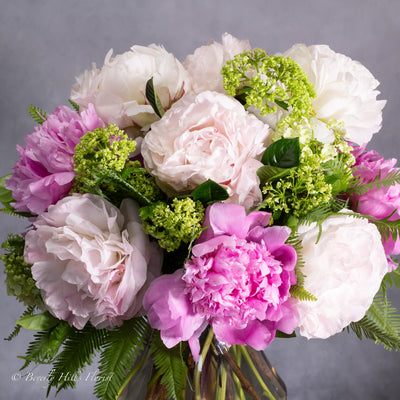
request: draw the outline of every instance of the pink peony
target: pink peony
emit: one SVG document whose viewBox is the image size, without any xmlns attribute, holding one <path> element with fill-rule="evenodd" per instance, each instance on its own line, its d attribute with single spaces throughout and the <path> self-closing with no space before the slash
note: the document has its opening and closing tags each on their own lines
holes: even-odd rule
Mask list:
<svg viewBox="0 0 400 400">
<path fill-rule="evenodd" d="M 34 223 L 35 228 L 26 234 L 25 261 L 32 264 L 32 275 L 42 292 L 42 296 L 49 311 L 58 318 L 66 321 L 81 330 L 89 320 L 97 328 L 119 326 L 125 320 L 131 318 L 141 312 L 143 295 L 149 283 L 160 274 L 162 259 L 160 248 L 155 243 L 150 241 L 142 229 L 138 211 L 138 206 L 132 199 L 124 199 L 119 209 L 99 196 L 90 194 L 80 195 L 76 194 L 61 200 L 38 217 Z"/>
<path fill-rule="evenodd" d="M 187 95 L 172 105 L 160 121 L 153 124 L 151 131 L 146 134 L 141 148 L 146 168 L 157 179 L 159 184 L 168 194 L 173 195 L 191 192 L 200 184 L 210 179 L 225 187 L 230 195 L 229 202 L 243 205 L 248 209 L 261 202 L 262 198 L 257 171 L 262 165 L 260 159 L 269 142 L 270 131 L 268 126 L 246 111 L 238 101 L 221 93 L 207 91 L 196 95 Z"/>
<path fill-rule="evenodd" d="M 66 106 L 62 106 L 55 109 L 54 113 L 48 115 L 46 121 L 35 128 L 34 132 L 26 137 L 26 149 L 16 146 L 21 158 L 14 167 L 14 171 L 11 177 L 6 179 L 6 188 L 12 191 L 13 197 L 16 201 L 13 205 L 17 212 L 29 212 L 33 214 L 39 214 L 46 210 L 50 204 L 54 204 L 60 199 L 68 194 L 72 186 L 72 182 L 75 176 L 73 159 L 74 149 L 84 134 L 104 125 L 103 121 L 97 116 L 92 106 L 80 115 Z"/>
<path fill-rule="evenodd" d="M 193 89 L 195 93 L 199 93 L 203 91 L 210 90 L 224 93 L 223 81 L 222 77 L 221 70 L 228 60 L 233 59 L 235 55 L 251 49 L 250 43 L 246 40 L 240 40 L 227 33 L 222 35 L 222 44 L 211 40 L 207 45 L 199 47 L 195 50 L 194 54 L 188 56 L 183 64 L 189 73 L 191 77 Z"/>
<path fill-rule="evenodd" d="M 389 220 L 392 221 L 400 219 L 400 184 L 396 183 L 388 187 L 382 186 L 378 189 L 375 187 L 360 195 L 353 194 L 350 199 L 353 209 L 362 214 L 373 216 L 378 219 L 383 219 L 390 216 Z M 399 170 L 395 166 L 397 160 L 393 158 L 386 160 L 381 155 L 374 151 L 369 151 L 362 147 L 356 147 L 352 154 L 356 157 L 355 167 L 357 167 L 355 174 L 360 176 L 362 181 L 368 181 L 376 178 L 379 173 L 382 178 L 388 174 Z M 389 256 L 393 254 L 400 254 L 400 237 L 394 241 L 391 236 L 387 239 L 383 237 L 383 244 L 391 269 L 398 266 L 391 261 Z"/>
<path fill-rule="evenodd" d="M 165 275 L 155 281 L 146 294 L 144 305 L 149 314 L 150 323 L 159 329 L 166 345 L 172 345 L 182 340 L 189 340 L 195 357 L 199 354 L 193 345 L 205 323 L 211 324 L 217 339 L 229 345 L 236 344 L 247 344 L 258 350 L 264 349 L 273 339 L 277 329 L 290 334 L 297 325 L 297 315 L 292 306 L 289 290 L 296 281 L 294 269 L 297 259 L 297 255 L 293 247 L 285 243 L 290 233 L 290 228 L 281 226 L 265 227 L 269 222 L 270 214 L 265 212 L 253 212 L 246 216 L 245 209 L 239 205 L 216 203 L 207 209 L 204 225 L 209 227 L 203 233 L 192 250 L 193 257 L 185 263 L 184 270 L 178 270 L 167 284 Z M 176 300 L 165 303 L 165 298 Z M 171 293 L 177 293 L 176 299 Z"/>
</svg>

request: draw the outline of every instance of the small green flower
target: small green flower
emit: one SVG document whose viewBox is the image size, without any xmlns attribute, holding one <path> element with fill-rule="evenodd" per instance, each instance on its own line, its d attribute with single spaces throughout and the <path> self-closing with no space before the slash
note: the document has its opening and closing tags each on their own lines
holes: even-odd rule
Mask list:
<svg viewBox="0 0 400 400">
<path fill-rule="evenodd" d="M 293 60 L 288 57 L 269 55 L 260 49 L 254 49 L 237 55 L 222 68 L 223 81 L 225 89 L 228 94 L 237 98 L 248 108 L 251 104 L 259 110 L 261 115 L 276 112 L 278 106 L 289 112 L 289 116 L 283 119 L 299 120 L 304 117 L 309 118 L 312 114 L 311 100 L 315 97 L 315 91 L 301 67 Z"/>
<path fill-rule="evenodd" d="M 163 202 L 158 202 L 153 205 L 141 209 L 141 217 L 144 231 L 158 240 L 160 246 L 170 252 L 178 249 L 182 243 L 189 243 L 200 235 L 202 228 L 202 223 L 204 219 L 204 207 L 200 201 L 195 201 L 188 197 L 184 198 L 174 198 L 170 205 Z"/>
<path fill-rule="evenodd" d="M 39 289 L 36 287 L 34 279 L 32 278 L 31 265 L 24 261 L 24 251 L 25 241 L 23 237 L 10 234 L 2 246 L 6 253 L 0 255 L 0 258 L 3 262 L 5 267 L 4 272 L 6 274 L 5 283 L 7 287 L 7 294 L 14 296 L 21 302 L 28 306 L 33 305 L 42 308 L 43 304 Z"/>
<path fill-rule="evenodd" d="M 82 193 L 86 192 L 87 186 L 94 184 L 96 176 L 103 171 L 123 171 L 130 153 L 134 151 L 136 146 L 136 142 L 128 138 L 128 136 L 115 125 L 110 125 L 107 127 L 97 128 L 92 132 L 88 132 L 80 139 L 80 143 L 75 147 L 74 164 L 74 170 L 77 174 L 74 183 L 73 191 Z"/>
</svg>

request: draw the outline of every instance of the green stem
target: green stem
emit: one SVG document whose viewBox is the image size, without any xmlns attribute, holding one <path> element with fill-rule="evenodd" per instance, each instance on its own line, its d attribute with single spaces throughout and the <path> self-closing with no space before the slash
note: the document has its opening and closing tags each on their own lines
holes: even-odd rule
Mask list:
<svg viewBox="0 0 400 400">
<path fill-rule="evenodd" d="M 254 374 L 263 390 L 265 395 L 271 400 L 276 400 L 275 396 L 273 395 L 265 383 L 258 371 L 251 358 L 249 354 L 244 346 L 240 346 L 240 349 L 249 366 Z"/>
<path fill-rule="evenodd" d="M 232 373 L 232 378 L 236 389 L 236 393 L 239 397 L 239 400 L 246 400 L 246 398 L 241 384 L 239 379 L 235 373 Z M 241 363 L 241 354 L 238 350 L 236 345 L 231 346 L 232 350 L 233 356 L 236 362 L 240 369 Z"/>
<path fill-rule="evenodd" d="M 116 399 L 118 399 L 122 393 L 125 388 L 138 371 L 142 368 L 144 364 L 147 359 L 148 355 L 147 351 L 143 356 L 138 363 L 135 364 L 131 372 L 127 377 L 120 388 L 117 394 Z"/>
<path fill-rule="evenodd" d="M 226 367 L 225 367 L 222 362 L 221 367 L 221 375 L 220 380 L 221 378 L 221 384 L 217 383 L 217 391 L 216 400 L 225 400 L 226 396 L 227 382 L 227 374 Z"/>
<path fill-rule="evenodd" d="M 199 361 L 196 364 L 194 375 L 195 397 L 196 400 L 201 400 L 200 383 L 201 370 L 202 370 L 203 363 L 209 350 L 214 335 L 213 330 L 210 326 L 210 328 L 208 334 L 199 357 Z"/>
</svg>

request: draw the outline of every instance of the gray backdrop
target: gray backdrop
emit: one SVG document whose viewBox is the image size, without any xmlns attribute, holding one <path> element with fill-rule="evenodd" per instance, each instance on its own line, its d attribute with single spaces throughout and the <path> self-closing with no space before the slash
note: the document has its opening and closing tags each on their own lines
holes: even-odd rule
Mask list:
<svg viewBox="0 0 400 400">
<path fill-rule="evenodd" d="M 153 43 L 162 44 L 181 60 L 211 38 L 220 39 L 222 33 L 228 32 L 242 39 L 249 39 L 253 47 L 261 47 L 272 53 L 285 50 L 298 41 L 310 44 L 328 44 L 335 50 L 360 61 L 369 68 L 380 82 L 381 98 L 389 100 L 384 110 L 383 128 L 374 138 L 370 146 L 383 154 L 386 158 L 397 157 L 400 144 L 398 125 L 400 120 L 399 79 L 400 2 L 396 0 L 310 0 L 304 1 L 274 0 L 201 0 L 65 0 L 0 0 L 0 48 L 1 52 L 0 75 L 0 105 L 1 137 L 0 176 L 8 174 L 16 159 L 15 145 L 24 143 L 24 136 L 32 131 L 34 124 L 25 110 L 31 103 L 50 112 L 58 105 L 66 104 L 75 75 L 90 67 L 93 60 L 100 67 L 107 51 L 113 47 L 116 54 L 126 51 L 133 44 L 147 45 Z M 400 399 L 400 354 L 388 352 L 368 340 L 360 341 L 353 335 L 345 332 L 327 340 L 277 339 L 267 350 L 268 356 L 286 382 L 290 400 L 369 399 Z M 17 356 L 23 353 L 32 335 L 25 332 L 11 343 L 1 341 L 0 380 L 2 399 L 44 399 L 47 368 L 35 369 L 31 375 L 20 378 L 16 374 L 23 363 Z M 12 329 L 14 322 L 24 309 L 14 298 L 7 297 L 3 283 L 1 289 L 1 316 L 0 335 L 5 338 Z M 90 378 L 78 384 L 78 390 L 60 393 L 58 399 L 92 399 Z M 27 223 L 1 215 L 1 242 L 8 232 L 21 232 Z M 394 302 L 400 307 L 400 293 L 393 292 Z M 88 370 L 94 375 L 95 365 Z"/>
</svg>

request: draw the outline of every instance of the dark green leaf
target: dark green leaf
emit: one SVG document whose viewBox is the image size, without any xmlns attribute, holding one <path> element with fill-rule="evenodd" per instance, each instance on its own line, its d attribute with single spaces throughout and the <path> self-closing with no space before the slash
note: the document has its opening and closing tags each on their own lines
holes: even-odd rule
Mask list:
<svg viewBox="0 0 400 400">
<path fill-rule="evenodd" d="M 277 99 L 275 99 L 275 103 L 280 107 L 287 111 L 288 111 L 289 107 L 287 103 L 281 100 Z"/>
<path fill-rule="evenodd" d="M 5 179 L 11 177 L 11 174 L 10 174 L 0 178 L 0 202 L 7 208 L 11 208 L 10 203 L 15 201 L 12 196 L 12 192 L 5 187 Z"/>
<path fill-rule="evenodd" d="M 16 321 L 16 324 L 21 326 L 26 329 L 30 330 L 39 331 L 47 330 L 57 325 L 60 321 L 56 318 L 52 316 L 49 312 L 44 312 L 40 314 L 28 315 L 23 317 Z"/>
<path fill-rule="evenodd" d="M 192 194 L 193 200 L 195 201 L 199 200 L 205 204 L 209 204 L 215 202 L 226 200 L 229 196 L 228 192 L 221 186 L 212 180 L 208 179 L 207 181 L 201 184 L 196 188 Z"/>
<path fill-rule="evenodd" d="M 146 98 L 149 102 L 156 114 L 161 118 L 164 114 L 164 109 L 160 100 L 155 90 L 153 79 L 153 77 L 147 81 L 146 86 L 146 93 L 145 91 Z"/>
<path fill-rule="evenodd" d="M 290 168 L 298 166 L 300 161 L 300 149 L 299 138 L 290 138 L 292 139 L 283 138 L 271 144 L 266 150 L 262 158 L 262 163 L 265 165 L 269 165 L 282 168 Z"/>
<path fill-rule="evenodd" d="M 260 184 L 262 188 L 267 181 L 271 181 L 279 179 L 284 177 L 290 173 L 291 169 L 292 168 L 284 168 L 276 167 L 269 165 L 264 165 L 257 170 L 257 174 L 260 180 Z"/>
<path fill-rule="evenodd" d="M 287 334 L 278 330 L 277 329 L 275 336 L 275 337 L 280 338 L 292 338 L 297 336 L 294 330 L 291 334 Z"/>
</svg>

